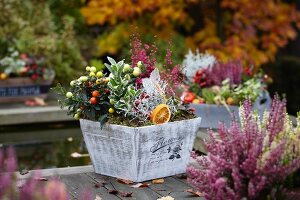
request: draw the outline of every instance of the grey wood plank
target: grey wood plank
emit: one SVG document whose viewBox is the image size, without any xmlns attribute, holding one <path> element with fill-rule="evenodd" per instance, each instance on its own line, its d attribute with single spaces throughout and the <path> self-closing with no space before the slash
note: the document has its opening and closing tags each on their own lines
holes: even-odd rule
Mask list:
<svg viewBox="0 0 300 200">
<path fill-rule="evenodd" d="M 51 106 L 37 107 L 25 107 L 25 106 L 17 108 L 1 108 L 0 111 L 0 125 L 9 125 L 20 124 L 44 122 L 63 121 L 70 121 L 74 120 L 74 119 L 66 114 L 66 110 L 62 110 L 59 106 L 53 106 L 49 105 Z"/>
<path fill-rule="evenodd" d="M 148 200 L 155 200 L 161 197 L 161 195 L 158 195 L 160 194 L 156 192 L 147 187 L 141 188 L 134 188 L 130 187 L 127 185 L 120 183 L 115 180 L 111 180 L 111 182 L 116 190 L 119 190 L 127 192 L 132 192 L 132 199 L 141 200 L 139 199 Z"/>
<path fill-rule="evenodd" d="M 192 187 L 183 182 L 179 181 L 176 179 L 172 177 L 167 177 L 165 178 L 164 179 L 164 183 L 162 184 L 151 184 L 150 186 L 153 190 L 157 191 L 163 195 L 167 194 L 171 192 L 178 192 L 186 190 L 192 188 Z"/>
<path fill-rule="evenodd" d="M 18 179 L 25 179 L 31 177 L 33 174 L 40 173 L 45 177 L 51 176 L 66 175 L 83 173 L 90 172 L 94 172 L 93 167 L 92 165 L 89 165 L 85 166 L 72 167 L 58 168 L 49 169 L 37 170 L 32 170 L 28 173 L 24 175 L 22 175 L 18 172 L 15 173 Z"/>
<path fill-rule="evenodd" d="M 78 199 L 80 197 L 80 193 L 85 189 L 87 189 L 91 191 L 93 198 L 91 199 L 95 199 L 97 193 L 103 200 L 105 199 L 110 200 L 120 200 L 120 198 L 115 195 L 111 194 L 109 194 L 107 189 L 105 187 L 101 187 L 95 188 L 95 183 L 90 177 L 85 174 L 75 174 L 71 175 L 63 175 L 59 176 L 60 180 L 65 183 L 67 189 L 74 199 Z"/>
<path fill-rule="evenodd" d="M 204 198 L 203 197 L 199 197 L 192 194 L 188 192 L 185 191 L 188 189 L 194 189 L 192 190 L 196 191 L 195 187 L 191 185 L 187 182 L 186 175 L 184 174 L 182 175 L 170 177 L 174 180 L 170 180 L 171 182 L 179 184 L 177 183 L 179 182 L 180 184 L 178 185 L 186 185 L 188 188 L 183 191 L 179 192 L 171 192 L 170 195 L 174 197 L 176 199 L 199 199 L 204 200 Z M 186 178 L 181 178 L 184 177 Z"/>
<path fill-rule="evenodd" d="M 164 178 L 164 183 L 162 184 L 153 184 L 149 187 L 153 190 L 157 192 L 163 196 L 167 196 L 167 195 L 171 196 L 177 200 L 178 199 L 198 199 L 200 198 L 188 192 L 186 192 L 186 190 L 191 189 L 193 189 L 193 187 L 185 182 L 179 179 L 175 176 L 172 177 L 170 177 Z"/>
<path fill-rule="evenodd" d="M 59 176 L 60 180 L 65 184 L 68 191 L 73 197 L 78 198 L 79 198 L 80 194 L 84 189 L 88 187 L 89 188 L 93 187 L 87 179 L 80 174 L 75 174 L 77 175 L 63 175 Z M 93 195 L 94 196 L 95 196 L 94 192 Z"/>
<path fill-rule="evenodd" d="M 90 176 L 95 180 L 101 182 L 106 181 L 104 182 L 111 183 L 107 185 L 109 185 L 110 189 L 112 189 L 123 192 L 132 192 L 132 197 L 129 199 L 136 200 L 155 200 L 161 197 L 161 195 L 155 191 L 148 187 L 140 188 L 133 188 L 128 185 L 121 183 L 118 182 L 116 178 L 112 177 L 109 177 L 93 173 L 88 173 L 89 177 Z M 117 195 L 122 199 L 128 199 L 128 197 L 122 197 L 121 195 Z M 151 182 L 143 182 L 146 183 L 150 183 L 151 185 Z"/>
<path fill-rule="evenodd" d="M 182 192 L 172 192 L 168 195 L 174 198 L 176 200 L 204 200 L 204 198 L 203 197 L 199 197 L 192 194 L 188 192 L 184 191 Z"/>
<path fill-rule="evenodd" d="M 156 200 L 162 196 L 166 196 L 170 195 L 177 200 L 190 200 L 203 199 L 186 192 L 186 190 L 194 187 L 188 184 L 185 177 L 175 176 L 164 178 L 164 184 L 154 184 L 150 181 L 144 183 L 150 183 L 150 187 L 140 188 L 133 188 L 128 185 L 118 182 L 116 178 L 106 176 L 94 173 L 92 166 L 86 166 L 84 167 L 76 167 L 68 168 L 50 169 L 42 170 L 41 173 L 49 179 L 56 176 L 63 182 L 65 183 L 71 199 L 78 199 L 81 191 L 85 188 L 87 188 L 91 190 L 94 198 L 98 194 L 103 200 L 126 200 L 130 199 L 135 200 Z M 116 190 L 122 192 L 132 192 L 132 197 L 123 197 L 119 194 L 110 194 L 108 190 Z M 20 179 L 28 177 L 30 173 L 24 176 L 19 175 L 18 178 Z M 107 183 L 104 185 L 100 184 L 102 183 Z M 98 184 L 97 188 L 94 184 Z"/>
</svg>

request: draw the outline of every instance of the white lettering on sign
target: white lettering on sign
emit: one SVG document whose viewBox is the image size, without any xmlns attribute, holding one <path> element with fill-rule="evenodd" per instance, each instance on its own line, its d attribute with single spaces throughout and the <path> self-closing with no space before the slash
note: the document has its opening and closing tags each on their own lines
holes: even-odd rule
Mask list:
<svg viewBox="0 0 300 200">
<path fill-rule="evenodd" d="M 0 90 L 0 97 L 11 97 L 24 96 L 37 95 L 41 94 L 41 91 L 40 86 L 29 86 L 25 87 L 1 87 Z"/>
</svg>

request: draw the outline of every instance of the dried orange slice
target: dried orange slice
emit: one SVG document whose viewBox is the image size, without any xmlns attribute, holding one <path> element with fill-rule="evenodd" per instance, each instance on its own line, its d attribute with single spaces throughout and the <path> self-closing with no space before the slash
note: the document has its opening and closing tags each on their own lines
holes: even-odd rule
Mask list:
<svg viewBox="0 0 300 200">
<path fill-rule="evenodd" d="M 169 121 L 171 117 L 171 112 L 168 105 L 164 104 L 159 104 L 152 112 L 150 118 L 151 122 L 155 124 L 159 124 L 164 123 Z"/>
</svg>

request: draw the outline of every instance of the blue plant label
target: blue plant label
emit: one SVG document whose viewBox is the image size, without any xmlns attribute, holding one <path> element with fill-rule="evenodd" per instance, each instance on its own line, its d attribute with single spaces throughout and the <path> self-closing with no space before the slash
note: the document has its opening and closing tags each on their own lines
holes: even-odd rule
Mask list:
<svg viewBox="0 0 300 200">
<path fill-rule="evenodd" d="M 38 86 L 29 86 L 11 87 L 0 87 L 0 97 L 11 97 L 28 96 L 32 96 L 41 94 L 48 91 L 46 91 L 48 86 L 42 86 L 36 85 Z"/>
</svg>

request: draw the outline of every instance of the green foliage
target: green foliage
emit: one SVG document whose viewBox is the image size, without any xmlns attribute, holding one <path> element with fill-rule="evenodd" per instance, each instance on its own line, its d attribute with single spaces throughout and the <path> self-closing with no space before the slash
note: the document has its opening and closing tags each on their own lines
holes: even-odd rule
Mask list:
<svg viewBox="0 0 300 200">
<path fill-rule="evenodd" d="M 207 87 L 202 87 L 197 83 L 193 82 L 189 82 L 190 86 L 189 91 L 195 94 L 191 102 L 195 99 L 203 99 L 205 103 L 210 104 L 224 104 L 235 105 L 244 100 L 249 99 L 254 102 L 257 98 L 266 88 L 266 82 L 263 77 L 261 72 L 249 77 L 245 78 L 244 81 L 238 84 L 231 84 L 229 78 L 223 80 L 220 86 L 216 85 L 211 86 Z"/>
<path fill-rule="evenodd" d="M 98 69 L 96 70 L 105 70 L 105 66 L 102 60 L 95 59 L 91 59 L 90 61 L 90 65 L 93 66 L 94 66 Z"/>
<path fill-rule="evenodd" d="M 83 1 L 81 0 L 47 0 L 50 9 L 52 14 L 54 23 L 56 24 L 58 28 L 63 28 L 64 24 L 61 19 L 61 16 L 69 16 L 73 18 L 76 23 L 74 23 L 74 29 L 77 31 L 75 32 L 84 33 L 86 29 L 82 28 L 84 27 L 84 19 L 80 12 L 80 7 L 83 6 Z"/>
<path fill-rule="evenodd" d="M 202 97 L 206 100 L 204 101 L 208 104 L 214 104 L 214 99 L 216 95 L 214 92 L 206 88 L 203 88 L 202 91 Z"/>
<path fill-rule="evenodd" d="M 61 25 L 56 25 L 53 20 L 54 16 L 50 9 L 48 1 L 22 0 L 4 0 L 0 2 L 0 35 L 1 41 L 0 51 L 4 56 L 7 51 L 7 47 L 12 47 L 22 53 L 27 53 L 27 54 L 45 58 L 45 67 L 55 69 L 58 81 L 66 82 L 74 76 L 77 68 L 83 64 L 83 61 L 73 28 L 74 20 L 71 16 L 60 16 L 60 21 Z"/>
<path fill-rule="evenodd" d="M 126 116 L 127 112 L 127 111 L 132 109 L 132 102 L 136 96 L 140 94 L 141 90 L 136 90 L 133 85 L 134 81 L 134 80 L 131 76 L 130 69 L 128 72 L 124 72 L 124 64 L 125 66 L 124 60 L 118 62 L 118 63 L 113 59 L 109 57 L 108 58 L 110 65 L 105 63 L 105 65 L 110 72 L 109 81 L 108 86 L 110 90 L 110 94 L 109 98 L 113 103 L 114 101 L 114 106 L 117 110 L 117 112 L 122 113 Z"/>
<path fill-rule="evenodd" d="M 63 87 L 59 84 L 52 89 L 59 97 L 59 104 L 62 109 L 67 106 L 68 110 L 68 115 L 72 115 L 76 119 L 82 118 L 96 121 L 95 120 L 100 122 L 101 126 L 106 122 L 110 105 L 108 97 L 108 91 L 107 84 L 103 79 L 99 79 L 95 76 L 90 76 L 89 77 L 87 73 L 86 76 L 81 76 L 79 79 L 71 81 L 70 86 L 71 86 L 68 91 Z M 93 96 L 93 91 L 97 91 L 99 94 L 97 97 Z M 90 99 L 95 98 L 95 103 L 92 103 Z"/>
<path fill-rule="evenodd" d="M 233 92 L 233 96 L 239 101 L 243 101 L 245 98 L 249 98 L 252 102 L 254 102 L 261 92 L 263 90 L 264 86 L 257 76 L 254 77 L 248 80 L 242 84 L 235 88 L 234 88 Z"/>
</svg>

